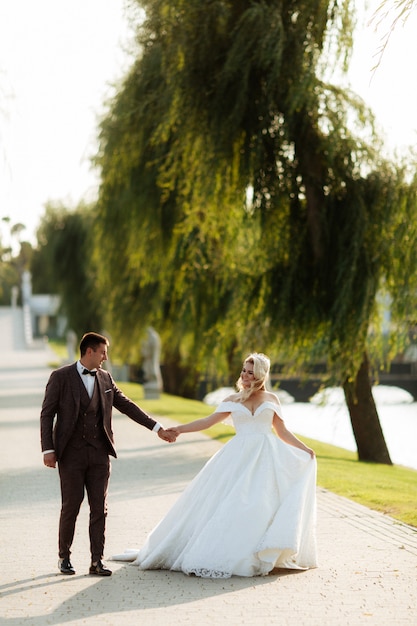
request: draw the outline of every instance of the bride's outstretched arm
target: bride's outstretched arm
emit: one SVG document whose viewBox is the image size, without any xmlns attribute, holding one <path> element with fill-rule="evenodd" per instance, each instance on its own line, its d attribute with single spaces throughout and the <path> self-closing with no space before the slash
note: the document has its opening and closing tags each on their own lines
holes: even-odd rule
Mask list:
<svg viewBox="0 0 417 626">
<path fill-rule="evenodd" d="M 286 443 L 302 450 L 310 454 L 311 457 L 314 458 L 316 453 L 312 449 L 307 446 L 290 431 L 286 427 L 284 421 L 275 414 L 273 421 L 273 425 L 276 432 L 280 439 Z"/>
<path fill-rule="evenodd" d="M 213 425 L 223 420 L 225 420 L 230 413 L 220 412 L 222 413 L 216 412 L 206 417 L 198 419 L 193 421 L 186 424 L 181 424 L 166 430 L 173 432 L 177 436 L 183 433 L 194 432 L 208 429 Z"/>
</svg>

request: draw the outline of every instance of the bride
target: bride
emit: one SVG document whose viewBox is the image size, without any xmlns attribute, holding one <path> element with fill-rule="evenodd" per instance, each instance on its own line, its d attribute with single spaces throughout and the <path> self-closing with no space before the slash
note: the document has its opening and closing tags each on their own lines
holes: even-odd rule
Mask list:
<svg viewBox="0 0 417 626">
<path fill-rule="evenodd" d="M 211 416 L 169 429 L 176 435 L 203 430 L 219 422 L 231 419 L 237 434 L 213 456 L 191 482 L 173 506 L 150 534 L 141 550 L 129 550 L 121 555 L 113 556 L 113 560 L 131 561 L 142 569 L 167 569 L 210 578 L 266 575 L 275 568 L 308 569 L 317 565 L 315 531 L 316 509 L 316 461 L 314 452 L 286 428 L 277 396 L 265 389 L 270 367 L 269 358 L 260 353 L 253 353 L 246 358 L 237 384 L 238 391 L 225 399 Z"/>
</svg>

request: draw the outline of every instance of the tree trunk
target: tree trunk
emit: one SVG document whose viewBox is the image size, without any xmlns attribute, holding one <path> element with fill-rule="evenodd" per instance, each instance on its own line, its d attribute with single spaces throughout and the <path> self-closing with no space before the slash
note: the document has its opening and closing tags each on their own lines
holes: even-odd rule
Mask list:
<svg viewBox="0 0 417 626">
<path fill-rule="evenodd" d="M 372 393 L 372 385 L 369 373 L 369 362 L 367 354 L 364 353 L 363 361 L 354 381 L 352 382 L 346 381 L 343 386 L 346 401 L 357 446 L 359 460 L 392 465 L 392 464 L 379 419 L 374 399 Z"/>
</svg>

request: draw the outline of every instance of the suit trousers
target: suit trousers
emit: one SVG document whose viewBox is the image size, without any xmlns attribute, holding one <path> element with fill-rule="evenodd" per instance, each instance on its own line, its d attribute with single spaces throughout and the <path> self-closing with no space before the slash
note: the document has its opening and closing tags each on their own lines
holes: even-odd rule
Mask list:
<svg viewBox="0 0 417 626">
<path fill-rule="evenodd" d="M 105 535 L 105 525 L 107 513 L 107 496 L 111 465 L 107 450 L 104 445 L 97 448 L 91 445 L 85 445 L 81 447 L 75 447 L 68 444 L 58 464 L 60 479 L 62 504 L 59 525 L 59 558 L 69 558 L 75 530 L 76 521 L 86 490 L 90 509 L 89 524 L 89 530 L 91 557 L 92 563 L 102 559 L 104 551 Z"/>
</svg>

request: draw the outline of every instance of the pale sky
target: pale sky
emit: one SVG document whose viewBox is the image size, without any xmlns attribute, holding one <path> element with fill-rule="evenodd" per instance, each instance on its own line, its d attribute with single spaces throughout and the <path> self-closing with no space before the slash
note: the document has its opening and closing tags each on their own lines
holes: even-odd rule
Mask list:
<svg viewBox="0 0 417 626">
<path fill-rule="evenodd" d="M 94 199 L 97 187 L 97 175 L 91 170 L 90 157 L 95 153 L 97 120 L 103 109 L 102 103 L 112 92 L 110 84 L 121 77 L 129 66 L 128 55 L 122 48 L 132 35 L 127 26 L 124 0 L 0 0 L 0 217 L 9 216 L 13 223 L 22 222 L 28 227 L 23 237 L 35 231 L 47 200 L 62 200 L 73 207 L 83 198 Z"/>
<path fill-rule="evenodd" d="M 374 19 L 369 23 L 377 8 L 381 4 L 380 0 L 355 0 L 358 6 L 368 5 L 368 9 L 362 12 L 361 26 L 354 40 L 354 53 L 350 66 L 349 77 L 353 90 L 362 97 L 375 114 L 385 133 L 390 147 L 402 151 L 408 146 L 417 146 L 417 70 L 415 65 L 417 57 L 417 5 L 405 23 L 399 21 L 390 38 L 387 46 L 381 58 L 379 51 L 385 36 L 389 31 L 395 13 L 389 15 L 375 32 L 376 23 Z M 380 59 L 379 66 L 373 71 L 374 65 Z M 389 0 L 388 7 L 392 6 L 395 0 Z"/>
<path fill-rule="evenodd" d="M 90 158 L 96 151 L 97 120 L 103 109 L 103 101 L 112 94 L 111 84 L 123 75 L 132 61 L 126 51 L 131 35 L 127 22 L 124 0 L 0 0 L 0 218 L 8 216 L 13 223 L 22 222 L 27 227 L 22 237 L 32 239 L 47 200 L 56 200 L 74 207 L 82 198 L 87 200 L 96 198 L 98 178 L 91 168 Z M 415 65 L 417 54 L 417 14 L 416 10 L 405 26 L 399 25 L 393 35 L 376 72 L 372 73 L 380 45 L 388 26 L 382 26 L 375 35 L 373 27 L 365 25 L 378 4 L 377 0 L 371 0 L 355 40 L 355 53 L 351 65 L 350 80 L 353 90 L 359 94 L 375 112 L 392 148 L 416 144 L 417 122 L 417 72 Z M 357 0 L 359 6 L 364 6 L 365 0 Z"/>
</svg>

